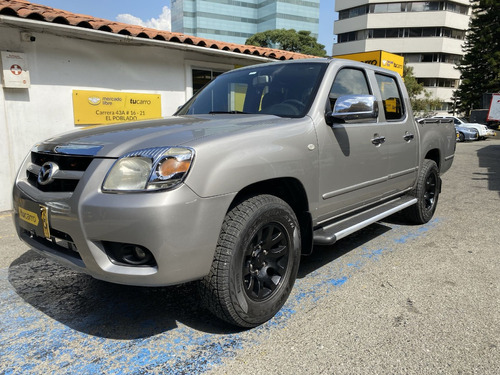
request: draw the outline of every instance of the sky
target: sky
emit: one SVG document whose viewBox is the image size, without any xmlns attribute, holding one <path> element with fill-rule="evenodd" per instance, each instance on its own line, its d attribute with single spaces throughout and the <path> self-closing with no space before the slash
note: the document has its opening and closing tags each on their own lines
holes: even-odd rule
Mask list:
<svg viewBox="0 0 500 375">
<path fill-rule="evenodd" d="M 133 0 L 39 0 L 34 0 L 30 2 L 48 6 L 76 13 L 84 14 L 115 21 L 140 25 L 165 30 L 170 30 L 170 0 L 145 0 L 141 1 Z M 335 0 L 320 0 L 320 12 L 319 33 L 318 42 L 325 45 L 325 49 L 328 55 L 331 54 L 333 42 L 333 22 L 337 18 L 338 14 L 334 12 Z"/>
</svg>

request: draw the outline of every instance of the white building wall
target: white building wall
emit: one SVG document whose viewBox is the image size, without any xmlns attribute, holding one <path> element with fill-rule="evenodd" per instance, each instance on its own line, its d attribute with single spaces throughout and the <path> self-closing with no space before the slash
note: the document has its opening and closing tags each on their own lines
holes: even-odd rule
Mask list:
<svg viewBox="0 0 500 375">
<path fill-rule="evenodd" d="M 458 79 L 460 77 L 460 73 L 452 64 L 440 63 L 431 63 L 433 64 L 425 63 L 412 63 L 412 68 L 413 66 L 415 76 L 424 77 L 450 77 Z"/>
<path fill-rule="evenodd" d="M 8 130 L 7 126 L 5 106 L 6 102 L 3 90 L 0 90 L 0 158 L 3 162 L 0 171 L 0 211 L 10 209 L 11 204 L 10 195 L 10 189 L 7 191 L 7 186 L 13 181 L 12 176 L 14 176 L 15 165 L 13 159 L 10 157 L 12 144 L 10 132 Z"/>
<path fill-rule="evenodd" d="M 436 53 L 440 52 L 444 53 L 459 54 L 456 48 L 460 49 L 463 41 L 455 39 L 445 38 L 395 38 L 391 39 L 367 39 L 364 44 L 368 51 L 373 50 L 385 50 L 389 52 L 406 53 L 420 53 L 431 52 Z"/>
<path fill-rule="evenodd" d="M 451 98 L 455 89 L 455 88 L 434 87 L 433 87 L 426 87 L 426 90 L 430 93 L 435 97 L 440 98 Z M 449 113 L 443 113 L 443 115 L 447 115 Z"/>
<path fill-rule="evenodd" d="M 378 28 L 439 27 L 446 27 L 464 30 L 468 28 L 469 16 L 463 15 L 456 13 L 440 11 L 441 12 L 431 12 L 383 13 L 362 15 L 357 17 L 335 21 L 335 34 L 339 34 L 359 30 Z"/>
<path fill-rule="evenodd" d="M 0 87 L 0 156 L 2 163 L 0 170 L 0 211 L 12 209 L 11 192 L 16 173 L 22 161 L 34 144 L 59 133 L 75 129 L 73 113 L 72 90 L 118 91 L 139 93 L 160 94 L 162 116 L 169 116 L 192 95 L 191 67 L 229 70 L 238 65 L 248 65 L 260 62 L 256 57 L 222 51 L 216 51 L 205 48 L 179 45 L 172 47 L 167 43 L 119 36 L 108 33 L 73 30 L 57 25 L 44 25 L 29 32 L 37 39 L 33 42 L 21 41 L 21 29 L 0 23 L 0 51 L 20 52 L 26 55 L 31 81 L 31 88 L 16 89 Z M 268 60 L 260 58 L 261 62 Z"/>
</svg>

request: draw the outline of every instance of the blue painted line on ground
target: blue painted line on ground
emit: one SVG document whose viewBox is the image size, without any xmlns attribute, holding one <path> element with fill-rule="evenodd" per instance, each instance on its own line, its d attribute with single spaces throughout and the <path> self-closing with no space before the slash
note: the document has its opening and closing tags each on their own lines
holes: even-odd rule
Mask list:
<svg viewBox="0 0 500 375">
<path fill-rule="evenodd" d="M 373 249 L 363 246 L 356 258 L 344 265 L 341 258 L 327 263 L 296 282 L 292 295 L 282 310 L 269 322 L 252 330 L 229 334 L 211 334 L 180 324 L 176 328 L 147 337 L 134 339 L 115 339 L 89 334 L 93 326 L 99 324 L 99 314 L 83 317 L 82 327 L 87 328 L 81 332 L 48 316 L 22 299 L 8 281 L 9 270 L 0 269 L 0 372 L 6 374 L 45 373 L 116 374 L 140 374 L 154 371 L 165 374 L 200 374 L 223 364 L 224 360 L 234 357 L 241 350 L 267 337 L 266 332 L 276 329 L 283 329 L 305 301 L 317 301 L 325 295 L 346 284 L 353 275 L 372 262 L 378 261 L 384 254 L 394 251 L 397 246 L 421 237 L 440 223 L 440 219 L 435 219 L 426 225 L 417 228 L 392 225 L 389 234 L 382 234 L 376 238 L 392 236 L 386 247 Z M 134 318 L 126 306 L 112 307 L 106 313 L 113 314 L 129 313 Z M 145 327 L 156 323 L 145 321 Z"/>
</svg>

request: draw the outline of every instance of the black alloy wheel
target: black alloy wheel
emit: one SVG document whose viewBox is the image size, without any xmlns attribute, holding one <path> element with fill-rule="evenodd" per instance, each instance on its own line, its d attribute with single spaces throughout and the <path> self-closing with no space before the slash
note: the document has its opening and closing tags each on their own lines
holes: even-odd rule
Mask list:
<svg viewBox="0 0 500 375">
<path fill-rule="evenodd" d="M 437 182 L 438 177 L 436 173 L 429 173 L 425 182 L 425 190 L 423 198 L 426 211 L 427 210 L 431 210 L 434 206 L 436 197 L 438 193 L 438 180 Z"/>
<path fill-rule="evenodd" d="M 280 286 L 284 279 L 288 266 L 288 261 L 290 249 L 285 228 L 280 223 L 268 223 L 260 228 L 255 235 L 245 252 L 242 272 L 246 295 L 254 301 L 261 301 L 270 297 Z"/>
</svg>

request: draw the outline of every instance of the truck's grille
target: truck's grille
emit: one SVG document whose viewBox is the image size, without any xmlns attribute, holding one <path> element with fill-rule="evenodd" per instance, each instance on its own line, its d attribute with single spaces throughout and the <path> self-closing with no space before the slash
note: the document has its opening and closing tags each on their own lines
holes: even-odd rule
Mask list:
<svg viewBox="0 0 500 375">
<path fill-rule="evenodd" d="M 31 185 L 44 192 L 73 192 L 86 169 L 92 161 L 94 157 L 86 156 L 79 156 L 32 152 L 31 155 L 31 162 L 26 169 L 27 178 Z M 50 162 L 58 166 L 57 172 L 53 174 L 53 178 L 47 184 L 41 184 L 38 179 L 41 167 Z"/>
</svg>

